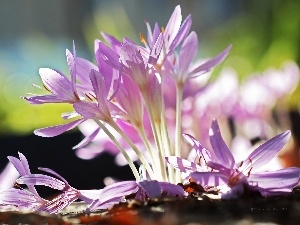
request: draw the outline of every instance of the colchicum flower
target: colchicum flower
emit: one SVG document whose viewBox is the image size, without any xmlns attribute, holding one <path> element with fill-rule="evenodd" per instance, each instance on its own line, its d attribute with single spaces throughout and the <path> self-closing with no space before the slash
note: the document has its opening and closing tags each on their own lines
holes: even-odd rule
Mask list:
<svg viewBox="0 0 300 225">
<path fill-rule="evenodd" d="M 270 161 L 282 148 L 286 143 L 290 137 L 290 131 L 283 132 L 259 146 L 244 160 L 240 162 L 236 162 L 230 150 L 223 139 L 221 135 L 219 126 L 216 120 L 214 120 L 209 131 L 210 139 L 212 150 L 209 151 L 201 146 L 201 144 L 191 137 L 188 137 L 197 153 L 198 158 L 201 159 L 198 164 L 184 160 L 179 158 L 175 159 L 172 157 L 167 158 L 167 161 L 173 166 L 183 172 L 189 172 L 188 176 L 203 187 L 218 187 L 224 199 L 238 196 L 242 194 L 244 190 L 244 185 L 248 185 L 250 189 L 259 191 L 263 196 L 274 195 L 281 193 L 288 193 L 299 183 L 300 175 L 300 168 L 287 168 L 275 171 L 260 171 L 260 168 Z"/>
<path fill-rule="evenodd" d="M 252 114 L 246 104 L 252 94 L 243 95 L 247 88 L 239 89 L 236 76 L 229 72 L 212 82 L 208 82 L 209 74 L 203 76 L 225 60 L 232 46 L 231 44 L 215 57 L 207 60 L 195 60 L 198 53 L 198 37 L 195 31 L 190 31 L 192 20 L 190 15 L 182 22 L 181 8 L 177 5 L 165 28 L 160 29 L 157 22 L 152 30 L 147 21 L 147 38 L 140 34 L 142 46 L 127 38 L 120 41 L 108 34 L 101 32 L 105 42 L 96 39 L 94 43 L 95 64 L 76 55 L 75 47 L 73 43 L 73 53 L 66 51 L 67 61 L 70 73 L 70 79 L 58 70 L 43 68 L 39 71 L 44 87 L 51 94 L 39 95 L 32 94 L 23 98 L 31 104 L 66 103 L 71 105 L 75 111 L 62 114 L 63 118 L 70 121 L 64 124 L 37 129 L 34 133 L 45 138 L 59 135 L 71 129 L 78 127 L 84 131 L 85 138 L 74 147 L 78 156 L 87 159 L 95 157 L 104 151 L 110 151 L 129 165 L 136 180 L 116 182 L 102 189 L 88 190 L 78 190 L 69 185 L 64 178 L 49 168 L 38 168 L 51 175 L 31 173 L 25 156 L 19 152 L 19 159 L 12 156 L 7 157 L 21 176 L 16 180 L 15 187 L 0 190 L 0 208 L 12 207 L 16 210 L 42 211 L 49 213 L 57 213 L 76 201 L 86 202 L 87 211 L 110 208 L 115 204 L 131 199 L 141 201 L 165 196 L 182 197 L 192 196 L 192 185 L 198 185 L 200 191 L 206 192 L 212 189 L 217 190 L 222 198 L 231 198 L 240 196 L 245 190 L 259 191 L 264 196 L 290 193 L 299 182 L 300 168 L 285 168 L 273 171 L 261 171 L 262 166 L 274 158 L 290 137 L 290 131 L 283 132 L 258 147 L 243 161 L 237 162 L 221 135 L 218 121 L 214 119 L 209 130 L 211 119 L 215 117 L 223 124 L 243 118 L 243 114 Z M 271 83 L 273 78 L 266 77 L 258 79 L 262 90 L 274 90 L 272 101 L 287 93 L 289 88 L 282 87 L 276 92 L 278 88 L 277 83 Z M 61 191 L 61 193 L 51 200 L 43 199 L 36 190 L 37 184 Z M 284 71 L 289 75 L 289 87 L 293 87 L 293 81 L 297 75 L 297 70 L 293 67 Z M 182 134 L 189 143 L 182 142 Z M 190 155 L 190 144 L 195 151 Z M 248 82 L 249 87 L 255 82 Z M 252 112 L 253 117 L 259 117 Z M 234 124 L 231 129 L 234 134 Z M 25 190 L 21 185 L 27 186 Z"/>
</svg>

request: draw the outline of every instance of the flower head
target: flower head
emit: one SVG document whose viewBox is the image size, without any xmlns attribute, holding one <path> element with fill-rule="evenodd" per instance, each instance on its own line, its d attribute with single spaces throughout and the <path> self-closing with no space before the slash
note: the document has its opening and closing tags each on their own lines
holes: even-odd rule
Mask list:
<svg viewBox="0 0 300 225">
<path fill-rule="evenodd" d="M 278 193 L 288 193 L 299 183 L 300 168 L 288 168 L 275 171 L 268 171 L 264 172 L 260 171 L 260 168 L 270 161 L 279 152 L 289 139 L 290 135 L 289 131 L 284 132 L 269 140 L 258 147 L 244 160 L 241 162 L 236 162 L 230 150 L 221 135 L 219 126 L 216 120 L 213 120 L 211 128 L 209 133 L 212 151 L 205 151 L 209 157 L 205 157 L 204 165 L 200 166 L 191 162 L 187 163 L 187 160 L 178 159 L 176 164 L 173 159 L 170 164 L 178 168 L 182 171 L 188 171 L 190 172 L 189 176 L 197 183 L 204 187 L 209 187 L 214 186 L 219 188 L 224 197 L 232 197 L 241 194 L 243 191 L 243 184 L 249 185 L 251 189 L 260 191 L 264 195 L 272 195 Z M 194 147 L 199 150 L 200 143 L 193 141 Z M 203 171 L 203 166 L 211 167 L 211 171 Z M 166 159 L 170 162 L 170 158 Z"/>
</svg>

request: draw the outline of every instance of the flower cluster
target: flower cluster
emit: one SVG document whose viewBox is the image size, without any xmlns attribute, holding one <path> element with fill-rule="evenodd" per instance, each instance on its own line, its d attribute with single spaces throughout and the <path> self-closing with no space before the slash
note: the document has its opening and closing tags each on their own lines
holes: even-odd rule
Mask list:
<svg viewBox="0 0 300 225">
<path fill-rule="evenodd" d="M 62 118 L 71 121 L 64 124 L 38 129 L 33 133 L 43 137 L 51 137 L 59 135 L 78 126 L 87 129 L 86 136 L 75 148 L 79 156 L 87 158 L 95 157 L 105 150 L 120 154 L 130 167 L 136 180 L 118 182 L 98 190 L 78 190 L 70 186 L 66 180 L 55 172 L 47 168 L 38 168 L 42 171 L 53 175 L 31 174 L 27 160 L 20 152 L 19 159 L 11 156 L 7 158 L 20 174 L 15 187 L 0 191 L 0 205 L 35 211 L 56 213 L 78 199 L 87 203 L 87 210 L 104 209 L 129 198 L 140 200 L 168 195 L 181 197 L 188 196 L 190 192 L 186 186 L 192 183 L 202 187 L 204 192 L 214 188 L 222 198 L 230 198 L 240 196 L 245 188 L 260 192 L 263 196 L 289 193 L 299 182 L 300 168 L 288 168 L 274 171 L 262 172 L 260 168 L 274 158 L 290 138 L 290 131 L 281 133 L 258 147 L 243 161 L 237 162 L 221 135 L 217 119 L 212 120 L 211 127 L 206 129 L 208 135 L 201 138 L 201 143 L 193 137 L 198 134 L 192 127 L 202 127 L 202 121 L 211 122 L 207 117 L 211 109 L 205 105 L 206 96 L 212 96 L 210 90 L 218 91 L 212 86 L 205 87 L 198 81 L 215 66 L 223 62 L 229 53 L 231 45 L 210 60 L 195 60 L 198 49 L 198 39 L 195 31 L 190 31 L 192 20 L 190 15 L 182 22 L 181 8 L 177 5 L 165 28 L 160 29 L 157 22 L 152 30 L 147 21 L 147 38 L 140 33 L 142 46 L 127 38 L 120 41 L 108 34 L 101 33 L 105 41 L 95 40 L 95 56 L 96 64 L 77 56 L 74 43 L 72 52 L 66 51 L 67 62 L 69 67 L 70 77 L 57 70 L 42 67 L 39 71 L 44 87 L 50 94 L 30 95 L 23 98 L 31 104 L 66 103 L 73 105 L 74 112 L 63 113 Z M 226 100 L 221 100 L 227 111 L 233 114 L 249 107 L 242 107 L 242 101 L 236 101 L 229 92 Z M 36 190 L 36 185 L 44 185 L 62 192 L 53 200 L 47 200 L 41 197 Z M 185 159 L 191 149 L 195 152 L 193 162 Z M 194 119 L 195 115 L 202 120 L 199 124 L 187 120 Z M 133 164 L 136 160 L 140 163 L 139 169 Z M 287 93 L 290 88 L 281 91 L 280 95 Z M 27 185 L 25 190 L 20 185 Z M 188 143 L 182 141 L 183 136 Z"/>
</svg>

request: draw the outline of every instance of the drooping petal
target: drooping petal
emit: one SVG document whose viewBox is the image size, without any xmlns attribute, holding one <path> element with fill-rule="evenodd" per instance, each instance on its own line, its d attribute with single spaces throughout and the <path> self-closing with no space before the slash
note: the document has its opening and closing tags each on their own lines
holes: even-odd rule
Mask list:
<svg viewBox="0 0 300 225">
<path fill-rule="evenodd" d="M 39 206 L 44 202 L 42 199 L 38 198 L 33 194 L 32 194 L 29 192 L 22 189 L 11 188 L 0 192 L 0 205 L 4 205 L 17 206 L 22 208 L 23 207 L 30 209 L 34 209 L 33 210 Z"/>
<path fill-rule="evenodd" d="M 68 182 L 61 176 L 57 173 L 51 169 L 49 168 L 38 167 L 39 170 L 49 173 L 55 176 L 65 183 L 65 186 L 69 186 Z"/>
<path fill-rule="evenodd" d="M 96 129 L 91 133 L 91 134 L 87 136 L 79 143 L 72 148 L 72 149 L 76 149 L 84 147 L 90 143 L 92 141 L 93 141 L 99 132 L 100 131 L 100 127 Z"/>
<path fill-rule="evenodd" d="M 76 127 L 80 124 L 86 120 L 84 119 L 79 119 L 74 121 L 73 121 L 69 123 L 60 125 L 52 126 L 38 129 L 34 131 L 34 134 L 43 137 L 53 137 L 61 134 Z"/>
<path fill-rule="evenodd" d="M 93 201 L 88 207 L 88 210 L 93 211 L 91 210 L 98 209 L 105 209 L 113 204 L 120 201 L 122 197 L 124 197 L 133 193 L 136 193 L 138 190 L 138 186 L 136 182 L 137 181 L 121 181 L 123 182 L 118 182 L 108 186 L 103 189 L 100 195 L 97 200 Z"/>
<path fill-rule="evenodd" d="M 235 163 L 235 161 L 232 154 L 230 150 L 223 139 L 221 135 L 219 126 L 217 120 L 213 120 L 212 123 L 210 131 L 209 129 L 210 140 L 212 147 L 216 156 L 220 163 L 221 164 L 228 168 L 233 168 Z"/>
<path fill-rule="evenodd" d="M 29 174 L 31 175 L 26 175 L 21 177 L 16 180 L 17 183 L 29 185 L 42 185 L 47 186 L 51 188 L 59 190 L 63 190 L 65 186 L 65 183 L 57 179 L 50 176 L 45 175 L 41 174 Z"/>
<path fill-rule="evenodd" d="M 271 161 L 287 142 L 289 139 L 291 135 L 290 131 L 286 131 L 278 135 L 267 141 L 254 150 L 247 158 L 248 159 L 244 160 L 244 164 L 242 168 L 244 171 L 248 170 L 252 168 L 251 172 L 259 171 L 260 167 Z"/>
<path fill-rule="evenodd" d="M 189 77 L 193 78 L 193 74 L 198 74 L 199 76 L 199 72 L 203 71 L 203 73 L 208 72 L 211 68 L 224 61 L 227 56 L 228 55 L 230 50 L 232 46 L 233 45 L 229 45 L 227 48 L 218 55 L 212 59 L 210 60 L 209 60 L 193 70 L 189 73 Z"/>
<path fill-rule="evenodd" d="M 279 191 L 286 192 L 291 192 L 294 187 L 299 183 L 300 175 L 300 168 L 297 168 L 293 167 L 291 168 L 287 168 L 275 171 L 272 171 L 260 173 L 256 173 L 250 174 L 249 179 L 248 177 L 249 184 L 253 186 L 259 190 L 259 191 L 263 191 L 266 195 L 267 192 L 281 192 Z"/>
</svg>

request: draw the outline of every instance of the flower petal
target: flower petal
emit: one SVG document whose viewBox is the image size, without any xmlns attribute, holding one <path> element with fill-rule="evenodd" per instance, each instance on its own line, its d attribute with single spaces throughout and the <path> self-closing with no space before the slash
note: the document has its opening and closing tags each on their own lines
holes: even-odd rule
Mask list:
<svg viewBox="0 0 300 225">
<path fill-rule="evenodd" d="M 61 176 L 57 173 L 51 169 L 48 168 L 38 167 L 39 170 L 49 173 L 55 176 L 65 183 L 67 187 L 68 186 L 69 186 L 68 182 Z"/>
<path fill-rule="evenodd" d="M 160 184 L 162 191 L 167 193 L 168 195 L 175 196 L 184 196 L 185 194 L 183 188 L 179 185 L 172 184 L 167 182 L 160 182 Z"/>
<path fill-rule="evenodd" d="M 160 196 L 161 194 L 161 187 L 159 182 L 155 180 L 145 180 L 137 182 L 138 186 L 146 193 L 147 197 L 151 198 L 155 198 Z"/>
<path fill-rule="evenodd" d="M 228 168 L 233 168 L 235 161 L 232 154 L 230 150 L 223 139 L 221 135 L 219 126 L 217 120 L 214 119 L 212 122 L 211 129 L 209 130 L 210 140 L 213 150 L 216 156 L 220 163 L 221 164 Z"/>
<path fill-rule="evenodd" d="M 183 136 L 192 146 L 196 152 L 196 153 L 199 158 L 203 158 L 206 164 L 207 163 L 212 160 L 212 156 L 210 151 L 203 147 L 200 142 L 195 139 L 194 137 L 188 134 L 183 134 Z"/>
<path fill-rule="evenodd" d="M 29 174 L 31 175 L 26 175 L 21 177 L 16 180 L 17 183 L 29 185 L 42 185 L 47 186 L 51 188 L 59 190 L 63 190 L 65 188 L 66 184 L 63 182 L 57 179 L 50 176 L 45 175 L 41 174 Z"/>
<path fill-rule="evenodd" d="M 188 73 L 188 69 L 190 65 L 194 59 L 197 54 L 198 48 L 198 42 L 197 35 L 194 31 L 189 34 L 189 35 L 184 41 L 181 48 L 180 52 L 179 61 L 179 69 L 180 79 L 185 80 L 186 80 Z"/>
<path fill-rule="evenodd" d="M 92 132 L 93 133 L 87 136 L 79 143 L 72 148 L 72 149 L 76 149 L 84 147 L 90 143 L 90 142 L 94 140 L 95 136 L 96 137 L 100 130 L 100 128 L 98 128 Z"/>
<path fill-rule="evenodd" d="M 88 210 L 101 209 L 105 209 L 112 205 L 109 203 L 115 203 L 120 201 L 122 197 L 129 195 L 138 191 L 138 186 L 136 182 L 137 181 L 121 181 L 123 182 L 118 182 L 108 186 L 103 189 L 100 195 L 97 200 L 94 201 L 88 206 Z"/>
<path fill-rule="evenodd" d="M 199 184 L 204 187 L 207 186 L 217 186 L 221 185 L 228 184 L 228 178 L 222 174 L 218 172 L 194 172 L 189 175 L 195 180 L 195 181 L 198 185 Z"/>
<path fill-rule="evenodd" d="M 169 48 L 170 50 L 174 50 L 182 41 L 183 40 L 185 39 L 189 32 L 192 24 L 192 20 L 191 15 L 188 15 L 188 16 L 182 24 L 176 36 L 171 44 Z"/>
<path fill-rule="evenodd" d="M 227 48 L 218 55 L 212 59 L 210 60 L 209 60 L 193 70 L 194 71 L 191 71 L 189 75 L 192 79 L 193 75 L 193 74 L 197 74 L 202 71 L 204 72 L 202 73 L 208 72 L 211 68 L 224 61 L 227 56 L 228 55 L 230 50 L 232 46 L 233 45 L 229 45 Z"/>
<path fill-rule="evenodd" d="M 34 195 L 29 192 L 22 189 L 19 189 L 11 188 L 0 192 L 0 205 L 9 205 L 14 206 L 23 207 L 31 209 L 35 209 L 37 207 L 43 202 L 43 200 L 38 198 Z"/>
<path fill-rule="evenodd" d="M 47 68 L 39 68 L 39 73 L 41 77 L 44 84 L 47 88 L 50 91 L 55 95 L 56 95 L 60 98 L 65 100 L 65 102 L 75 102 L 79 100 L 74 92 L 72 84 L 65 75 L 57 71 Z"/>
<path fill-rule="evenodd" d="M 34 131 L 34 134 L 38 136 L 45 137 L 53 137 L 61 134 L 76 127 L 80 124 L 86 120 L 84 119 L 80 119 L 73 121 L 69 123 L 60 125 L 52 126 L 38 129 Z"/>
<path fill-rule="evenodd" d="M 165 45 L 166 45 L 167 50 L 169 50 L 169 47 L 173 41 L 177 34 L 181 24 L 182 18 L 180 5 L 177 5 L 174 10 L 168 22 L 163 34 L 164 34 Z"/>
<path fill-rule="evenodd" d="M 300 175 L 300 168 L 297 168 L 293 167 L 291 168 L 287 168 L 275 171 L 271 171 L 262 173 L 256 173 L 250 174 L 249 179 L 248 177 L 249 184 L 256 187 L 260 189 L 264 189 L 266 191 L 270 191 L 270 192 L 274 191 L 289 190 L 289 192 L 299 183 Z"/>
<path fill-rule="evenodd" d="M 244 171 L 251 170 L 249 169 L 253 168 L 251 171 L 253 172 L 258 171 L 260 167 L 271 161 L 287 142 L 289 139 L 291 135 L 290 131 L 286 131 L 278 135 L 267 141 L 254 150 L 247 158 L 248 159 L 244 160 L 244 164 L 242 168 L 240 168 Z"/>
</svg>

